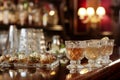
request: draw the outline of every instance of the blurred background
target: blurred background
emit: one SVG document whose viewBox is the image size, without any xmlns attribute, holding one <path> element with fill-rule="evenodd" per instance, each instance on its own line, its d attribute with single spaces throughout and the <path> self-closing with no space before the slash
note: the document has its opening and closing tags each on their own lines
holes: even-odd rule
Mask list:
<svg viewBox="0 0 120 80">
<path fill-rule="evenodd" d="M 45 38 L 48 43 L 52 41 L 54 37 L 52 36 L 58 36 L 63 40 L 70 40 L 68 39 L 75 40 L 82 40 L 94 38 L 96 39 L 101 38 L 106 36 L 115 40 L 116 45 L 120 45 L 119 40 L 120 42 L 120 0 L 0 0 L 0 44 L 1 50 L 5 48 L 4 42 L 5 43 L 6 43 L 9 31 L 10 24 L 16 26 L 19 31 L 22 28 L 26 28 L 43 29 L 44 35 L 45 33 Z"/>
</svg>

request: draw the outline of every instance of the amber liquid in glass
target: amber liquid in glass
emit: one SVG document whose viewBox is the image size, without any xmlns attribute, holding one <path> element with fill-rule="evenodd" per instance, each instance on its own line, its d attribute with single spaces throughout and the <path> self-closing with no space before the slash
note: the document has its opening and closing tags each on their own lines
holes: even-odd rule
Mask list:
<svg viewBox="0 0 120 80">
<path fill-rule="evenodd" d="M 93 60 L 97 59 L 100 55 L 99 52 L 99 48 L 95 47 L 89 47 L 85 49 L 85 57 L 88 59 L 92 59 Z"/>
<path fill-rule="evenodd" d="M 113 51 L 113 46 L 106 45 L 101 47 L 101 52 L 102 50 L 101 55 L 105 56 L 103 55 L 111 55 Z"/>
<path fill-rule="evenodd" d="M 78 60 L 83 58 L 83 53 L 84 49 L 82 48 L 67 48 L 67 57 L 71 60 Z"/>
</svg>

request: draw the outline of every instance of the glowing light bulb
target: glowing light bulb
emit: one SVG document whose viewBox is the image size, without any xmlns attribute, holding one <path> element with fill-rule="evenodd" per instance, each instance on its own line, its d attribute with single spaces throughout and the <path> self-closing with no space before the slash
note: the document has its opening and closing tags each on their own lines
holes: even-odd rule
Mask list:
<svg viewBox="0 0 120 80">
<path fill-rule="evenodd" d="M 78 16 L 81 18 L 79 19 L 84 19 L 84 18 L 86 15 L 86 9 L 82 7 L 78 9 Z"/>
<path fill-rule="evenodd" d="M 95 13 L 94 8 L 92 7 L 88 7 L 87 10 L 87 15 L 90 17 L 94 15 Z"/>
<path fill-rule="evenodd" d="M 102 16 L 105 15 L 106 12 L 105 11 L 104 7 L 98 7 L 96 11 L 96 13 L 98 16 Z"/>
<path fill-rule="evenodd" d="M 55 11 L 53 10 L 52 9 L 49 13 L 50 17 L 51 16 L 55 15 Z"/>
</svg>

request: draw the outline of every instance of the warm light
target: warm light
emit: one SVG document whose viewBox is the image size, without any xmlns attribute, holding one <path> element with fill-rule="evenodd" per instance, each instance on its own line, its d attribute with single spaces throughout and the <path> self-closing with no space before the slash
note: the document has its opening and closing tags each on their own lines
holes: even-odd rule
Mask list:
<svg viewBox="0 0 120 80">
<path fill-rule="evenodd" d="M 84 18 L 86 15 L 86 9 L 84 8 L 79 8 L 78 12 L 78 16 L 80 16 L 80 19 L 84 19 Z"/>
<path fill-rule="evenodd" d="M 93 23 L 97 23 L 101 21 L 102 18 L 105 14 L 106 13 L 104 7 L 100 7 L 102 6 L 98 7 L 96 11 L 95 11 L 94 7 L 83 8 L 83 7 L 78 9 L 78 14 L 79 18 L 84 22 L 82 23 L 88 23 L 89 22 Z"/>
<path fill-rule="evenodd" d="M 105 11 L 104 7 L 98 7 L 96 11 L 96 14 L 99 16 L 101 16 L 105 15 Z"/>
<path fill-rule="evenodd" d="M 0 10 L 0 21 L 3 21 L 3 14 Z"/>
<path fill-rule="evenodd" d="M 88 7 L 87 10 L 87 15 L 90 17 L 94 15 L 95 13 L 94 8 L 92 7 Z"/>
<path fill-rule="evenodd" d="M 17 72 L 12 70 L 9 70 L 9 74 L 11 78 L 12 78 L 17 75 Z"/>
<path fill-rule="evenodd" d="M 20 73 L 21 77 L 26 77 L 27 75 L 28 74 L 24 71 Z"/>
<path fill-rule="evenodd" d="M 54 71 L 53 71 L 49 74 L 54 75 L 57 73 Z"/>
<path fill-rule="evenodd" d="M 72 78 L 72 74 L 68 74 L 66 78 L 66 79 L 70 80 L 68 79 Z"/>
<path fill-rule="evenodd" d="M 85 68 L 86 69 L 82 69 L 80 72 L 80 74 L 84 74 L 88 72 L 89 72 L 89 70 Z"/>
<path fill-rule="evenodd" d="M 52 9 L 49 13 L 50 17 L 51 16 L 55 15 L 55 11 L 53 10 Z"/>
</svg>

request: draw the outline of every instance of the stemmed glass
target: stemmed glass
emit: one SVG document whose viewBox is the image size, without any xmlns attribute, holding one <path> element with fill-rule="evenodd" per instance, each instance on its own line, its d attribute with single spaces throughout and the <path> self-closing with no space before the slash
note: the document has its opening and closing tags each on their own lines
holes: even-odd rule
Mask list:
<svg viewBox="0 0 120 80">
<path fill-rule="evenodd" d="M 112 62 L 110 59 L 110 55 L 112 55 L 114 46 L 114 39 L 111 39 L 107 40 L 103 40 L 105 41 L 101 40 L 101 52 L 102 60 L 101 58 L 102 62 L 101 60 L 102 65 L 108 64 L 108 63 Z"/>
<path fill-rule="evenodd" d="M 85 53 L 84 53 L 86 58 L 88 59 L 88 62 L 87 67 L 90 69 L 88 70 L 92 70 L 96 68 L 101 67 L 101 66 L 97 61 L 98 58 L 99 60 L 100 56 L 100 40 L 87 40 L 86 43 L 87 43 L 87 47 L 85 49 Z"/>
<path fill-rule="evenodd" d="M 67 50 L 66 55 L 68 58 L 69 60 L 70 58 L 70 63 L 67 67 L 70 71 L 70 73 L 75 73 L 79 71 L 79 70 L 83 68 L 82 64 L 81 66 L 81 61 L 84 57 L 83 53 L 84 51 L 85 45 L 86 47 L 86 42 L 84 41 L 65 41 L 66 49 Z"/>
</svg>

